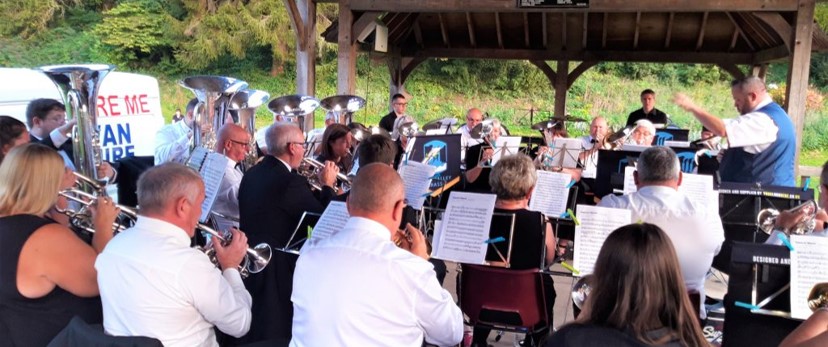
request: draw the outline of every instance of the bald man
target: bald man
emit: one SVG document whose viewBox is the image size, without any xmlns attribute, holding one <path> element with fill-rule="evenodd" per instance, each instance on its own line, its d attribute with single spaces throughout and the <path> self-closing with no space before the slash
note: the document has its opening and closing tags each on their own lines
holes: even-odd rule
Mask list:
<svg viewBox="0 0 828 347">
<path fill-rule="evenodd" d="M 729 148 L 725 153 L 720 164 L 720 175 L 723 182 L 759 183 L 763 185 L 794 186 L 794 161 L 796 150 L 796 137 L 793 123 L 783 109 L 771 99 L 766 90 L 764 82 L 757 77 L 752 76 L 733 81 L 731 88 L 734 105 L 741 116 L 734 119 L 722 119 L 705 111 L 684 94 L 677 94 L 673 100 L 677 105 L 690 112 L 713 134 L 727 138 Z"/>
<path fill-rule="evenodd" d="M 292 299 L 294 305 L 293 336 L 290 346 L 397 346 L 420 347 L 425 342 L 441 346 L 457 345 L 463 338 L 463 318 L 462 313 L 448 292 L 440 286 L 428 258 L 423 234 L 409 224 L 407 230 L 409 237 L 398 231 L 405 205 L 403 181 L 387 163 L 373 163 L 362 167 L 354 180 L 347 204 L 350 218 L 343 228 L 326 239 L 310 241 L 303 246 L 296 269 Z M 395 238 L 402 244 L 395 246 Z"/>
<path fill-rule="evenodd" d="M 469 147 L 482 143 L 484 141 L 481 139 L 475 139 L 471 137 L 470 133 L 472 129 L 483 121 L 484 117 L 483 113 L 480 109 L 476 108 L 472 108 L 467 111 L 466 116 L 466 124 L 460 127 L 458 131 L 461 135 L 461 143 L 462 149 L 461 153 Z"/>
<path fill-rule="evenodd" d="M 584 151 L 580 156 L 584 170 L 583 171 L 583 178 L 587 178 L 594 179 L 596 175 L 597 157 L 597 152 L 602 147 L 606 137 L 608 136 L 608 125 L 606 120 L 604 117 L 598 116 L 593 119 L 590 126 L 590 134 L 582 137 L 582 144 Z"/>
<path fill-rule="evenodd" d="M 223 178 L 211 211 L 218 213 L 213 215 L 217 227 L 221 230 L 228 230 L 232 227 L 238 228 L 239 211 L 238 198 L 239 186 L 243 176 L 243 169 L 241 164 L 250 150 L 251 138 L 250 134 L 240 126 L 231 123 L 225 125 L 220 129 L 214 151 L 225 155 L 228 159 Z"/>
</svg>

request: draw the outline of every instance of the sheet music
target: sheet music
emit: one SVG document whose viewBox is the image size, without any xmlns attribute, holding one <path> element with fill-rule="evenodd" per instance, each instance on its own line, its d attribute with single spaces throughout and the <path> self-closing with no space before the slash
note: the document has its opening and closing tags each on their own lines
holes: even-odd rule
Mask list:
<svg viewBox="0 0 828 347">
<path fill-rule="evenodd" d="M 400 164 L 399 172 L 404 184 L 405 192 L 405 197 L 408 206 L 418 210 L 422 209 L 426 195 L 429 191 L 432 179 L 436 171 L 436 167 L 421 163 L 412 161 L 408 161 Z"/>
<path fill-rule="evenodd" d="M 507 155 L 515 154 L 519 153 L 519 149 L 520 145 L 521 137 L 505 136 L 501 136 L 495 141 L 496 145 L 496 149 L 494 151 L 493 156 L 491 160 L 491 165 L 494 166 L 501 157 Z"/>
<path fill-rule="evenodd" d="M 569 193 L 569 188 L 567 188 L 572 179 L 570 174 L 565 173 L 553 172 L 541 170 L 537 170 L 538 179 L 529 203 L 529 209 L 535 211 L 539 211 L 550 217 L 558 217 L 566 211 Z"/>
<path fill-rule="evenodd" d="M 552 149 L 553 151 L 553 161 L 555 166 L 567 168 L 577 168 L 578 158 L 583 146 L 583 141 L 579 138 L 558 138 L 554 140 Z"/>
<path fill-rule="evenodd" d="M 815 284 L 823 282 L 828 282 L 828 268 L 824 265 L 828 263 L 828 238 L 820 236 L 806 235 L 791 235 L 790 241 L 794 250 L 790 252 L 791 268 L 791 292 L 790 296 L 791 300 L 790 304 L 792 317 L 799 319 L 807 319 L 812 313 L 807 304 L 808 295 Z"/>
<path fill-rule="evenodd" d="M 575 226 L 575 243 L 573 265 L 580 273 L 579 275 L 582 276 L 592 273 L 599 252 L 609 234 L 616 229 L 620 227 L 631 223 L 631 211 L 624 209 L 618 209 L 584 205 L 577 205 L 577 217 L 581 224 Z"/>
<path fill-rule="evenodd" d="M 350 217 L 346 207 L 346 203 L 339 201 L 331 201 L 323 213 L 312 231 L 310 239 L 311 242 L 316 242 L 327 238 L 335 232 L 341 229 L 346 223 Z"/>
<path fill-rule="evenodd" d="M 202 213 L 200 217 L 200 222 L 206 222 L 221 185 L 229 159 L 224 155 L 216 153 L 209 153 L 206 157 L 199 173 L 203 179 L 205 186 L 205 199 L 202 205 Z"/>
<path fill-rule="evenodd" d="M 202 167 L 207 156 L 210 152 L 206 148 L 202 147 L 196 147 L 191 153 L 189 158 L 187 159 L 186 166 L 187 166 L 199 172 Z"/>
<path fill-rule="evenodd" d="M 713 177 L 709 175 L 694 174 L 682 173 L 682 184 L 678 187 L 678 191 L 683 193 L 692 201 L 699 206 L 707 209 L 708 213 L 719 214 L 719 206 L 718 191 L 713 189 Z M 633 176 L 634 167 L 625 167 L 624 186 L 623 193 L 626 195 L 637 191 Z"/>
<path fill-rule="evenodd" d="M 488 240 L 490 228 L 496 196 L 492 194 L 484 194 L 460 192 L 453 192 L 450 196 L 448 204 L 439 230 L 435 232 L 434 238 L 438 241 L 433 244 L 433 257 L 461 263 L 484 264 L 488 245 L 485 241 Z"/>
<path fill-rule="evenodd" d="M 688 141 L 671 141 L 668 140 L 664 141 L 664 146 L 667 147 L 685 148 L 689 148 L 690 146 L 690 142 Z"/>
<path fill-rule="evenodd" d="M 637 168 L 630 166 L 626 166 L 624 173 L 624 179 L 623 194 L 625 195 L 633 193 L 637 191 L 637 187 L 635 183 L 633 173 Z"/>
</svg>

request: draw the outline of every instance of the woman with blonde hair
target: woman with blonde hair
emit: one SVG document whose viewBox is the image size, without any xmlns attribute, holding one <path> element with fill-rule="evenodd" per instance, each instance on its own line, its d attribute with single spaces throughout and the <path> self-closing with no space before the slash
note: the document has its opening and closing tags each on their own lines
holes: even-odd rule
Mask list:
<svg viewBox="0 0 828 347">
<path fill-rule="evenodd" d="M 13 148 L 0 165 L 0 336 L 14 346 L 45 346 L 76 315 L 90 323 L 99 323 L 102 319 L 94 261 L 113 235 L 112 225 L 119 210 L 109 198 L 98 198 L 91 209 L 96 232 L 93 237 L 91 247 L 75 235 L 71 230 L 47 217 L 58 200 L 58 191 L 72 186 L 75 180 L 72 171 L 66 168 L 62 159 L 55 150 L 39 144 L 30 143 Z"/>
<path fill-rule="evenodd" d="M 624 226 L 610 233 L 600 251 L 594 267 L 592 289 L 577 320 L 573 323 L 565 326 L 551 337 L 548 346 L 581 346 L 585 345 L 628 346 L 681 346 L 685 347 L 708 346 L 685 288 L 677 256 L 669 237 L 656 225 L 644 223 Z"/>
</svg>

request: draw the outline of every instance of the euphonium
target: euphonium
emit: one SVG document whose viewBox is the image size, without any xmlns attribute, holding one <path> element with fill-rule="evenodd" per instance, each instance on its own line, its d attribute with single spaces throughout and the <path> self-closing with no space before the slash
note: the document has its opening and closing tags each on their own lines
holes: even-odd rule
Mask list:
<svg viewBox="0 0 828 347">
<path fill-rule="evenodd" d="M 193 139 L 192 148 L 201 147 L 213 150 L 217 141 L 216 134 L 219 128 L 223 125 L 229 109 L 228 105 L 234 94 L 247 88 L 248 83 L 233 78 L 218 76 L 192 76 L 185 78 L 178 83 L 182 86 L 191 90 L 199 101 L 193 112 L 194 117 L 193 128 Z"/>
<path fill-rule="evenodd" d="M 318 173 L 324 168 L 324 164 L 314 159 L 307 157 L 305 157 L 299 167 L 297 168 L 297 172 L 301 175 L 307 178 L 309 184 L 313 190 L 322 190 L 322 185 L 318 180 Z M 339 182 L 340 182 L 342 190 L 348 191 L 351 185 L 351 181 L 345 173 L 339 172 L 336 177 Z"/>
<path fill-rule="evenodd" d="M 66 106 L 67 116 L 70 120 L 76 120 L 77 124 L 72 131 L 72 136 L 75 166 L 78 172 L 99 182 L 103 182 L 97 173 L 97 169 L 102 163 L 100 140 L 97 124 L 96 110 L 98 90 L 101 82 L 110 71 L 114 70 L 114 66 L 101 64 L 90 64 L 88 65 L 56 65 L 39 67 L 39 70 L 52 80 L 58 88 Z"/>
<path fill-rule="evenodd" d="M 247 131 L 250 137 L 250 145 L 246 154 L 243 165 L 246 169 L 251 167 L 257 162 L 258 156 L 255 146 L 255 117 L 256 109 L 267 101 L 270 97 L 269 93 L 258 90 L 247 89 L 240 91 L 233 95 L 229 102 L 229 109 L 235 111 L 238 117 L 237 124 Z"/>
<path fill-rule="evenodd" d="M 818 210 L 817 203 L 813 200 L 809 200 L 788 210 L 788 212 L 795 213 L 802 211 L 805 213 L 805 217 L 791 229 L 782 230 L 789 235 L 794 234 L 799 235 L 806 234 L 814 231 L 816 224 L 816 214 Z M 757 225 L 761 230 L 767 234 L 771 234 L 774 229 L 774 225 L 776 220 L 779 215 L 779 210 L 769 208 L 761 210 L 757 216 Z"/>
</svg>

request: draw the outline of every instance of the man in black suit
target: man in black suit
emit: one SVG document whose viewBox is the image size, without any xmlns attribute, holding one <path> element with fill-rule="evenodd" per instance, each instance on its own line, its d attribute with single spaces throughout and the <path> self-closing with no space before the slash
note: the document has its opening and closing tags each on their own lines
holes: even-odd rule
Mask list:
<svg viewBox="0 0 828 347">
<path fill-rule="evenodd" d="M 407 102 L 405 97 L 401 94 L 396 94 L 392 97 L 391 104 L 393 110 L 388 114 L 383 117 L 380 121 L 379 126 L 384 129 L 390 134 L 394 131 L 395 120 L 396 121 L 398 117 L 403 117 L 406 113 Z"/>
<path fill-rule="evenodd" d="M 30 142 L 35 142 L 43 144 L 58 151 L 64 159 L 67 166 L 76 171 L 73 145 L 69 134 L 73 127 L 77 123 L 76 119 L 66 122 L 66 110 L 64 104 L 57 100 L 45 98 L 32 100 L 27 106 L 26 115 L 28 125 L 30 129 Z M 110 183 L 114 183 L 117 176 L 117 172 L 110 163 L 102 161 L 97 173 L 99 178 L 108 177 Z M 90 173 L 80 172 L 88 175 Z"/>
<path fill-rule="evenodd" d="M 338 169 L 334 163 L 327 161 L 318 176 L 323 187 L 317 198 L 310 189 L 306 179 L 295 171 L 303 160 L 305 142 L 302 131 L 296 124 L 279 122 L 269 127 L 265 134 L 268 153 L 260 162 L 245 173 L 239 188 L 240 228 L 246 233 L 251 244 L 266 242 L 274 248 L 281 248 L 285 246 L 304 212 L 322 213 L 329 202 L 335 195 L 334 186 Z M 291 297 L 293 276 L 297 255 L 274 251 L 271 261 L 262 273 L 253 274 L 245 280 L 245 284 L 253 299 L 253 319 L 249 333 L 237 342 L 248 343 L 266 340 L 273 341 L 290 340 L 293 311 Z"/>
</svg>

